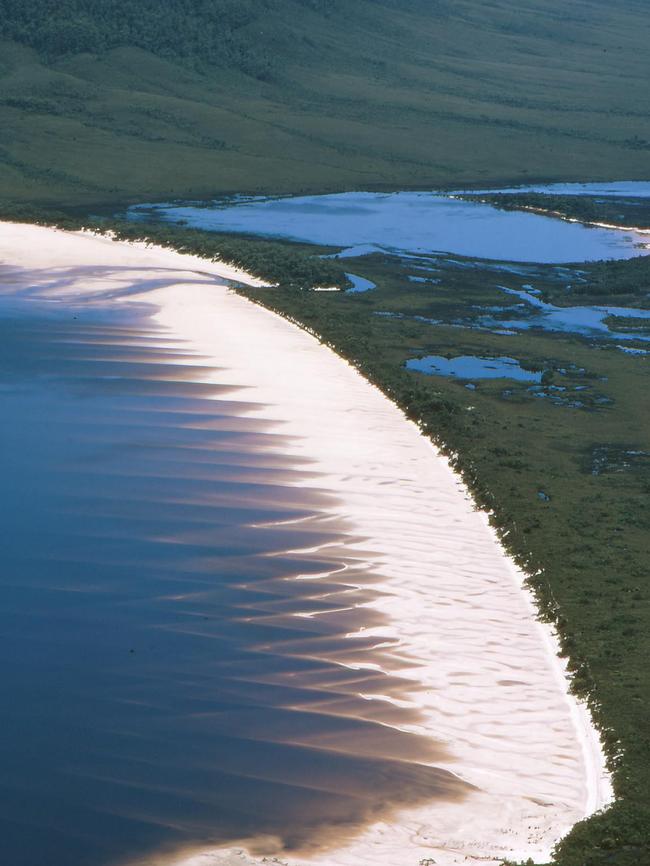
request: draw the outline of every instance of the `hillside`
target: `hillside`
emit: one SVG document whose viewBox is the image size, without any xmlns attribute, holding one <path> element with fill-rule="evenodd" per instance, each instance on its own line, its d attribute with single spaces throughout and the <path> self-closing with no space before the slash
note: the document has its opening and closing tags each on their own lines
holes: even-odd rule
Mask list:
<svg viewBox="0 0 650 866">
<path fill-rule="evenodd" d="M 650 169 L 650 117 L 646 111 L 650 20 L 644 4 L 635 0 L 590 0 L 567 5 L 559 0 L 401 0 L 148 0 L 135 4 L 122 0 L 0 0 L 0 200 L 87 206 L 173 197 L 207 197 L 220 192 L 274 192 L 368 187 L 411 187 L 533 178 L 545 179 L 647 177 Z"/>
</svg>

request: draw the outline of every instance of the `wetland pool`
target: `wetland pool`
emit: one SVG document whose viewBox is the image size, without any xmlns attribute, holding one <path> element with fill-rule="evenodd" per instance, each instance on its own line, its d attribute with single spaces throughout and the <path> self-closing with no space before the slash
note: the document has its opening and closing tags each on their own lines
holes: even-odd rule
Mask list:
<svg viewBox="0 0 650 866">
<path fill-rule="evenodd" d="M 435 375 L 450 376 L 465 380 L 506 378 L 519 381 L 539 383 L 543 373 L 524 369 L 516 359 L 505 356 L 497 357 L 460 356 L 453 358 L 448 358 L 441 356 L 432 355 L 408 360 L 405 365 L 409 370 Z"/>
<path fill-rule="evenodd" d="M 383 193 L 359 192 L 297 197 L 241 197 L 217 200 L 211 204 L 173 203 L 133 206 L 128 213 L 132 219 L 157 218 L 211 231 L 242 233 L 344 248 L 351 256 L 375 252 L 432 254 L 442 252 L 477 258 L 512 262 L 563 263 L 632 258 L 645 252 L 650 239 L 649 234 L 586 226 L 532 213 L 501 210 L 484 203 L 460 200 L 438 191 Z M 648 183 L 629 185 L 646 195 Z"/>
</svg>

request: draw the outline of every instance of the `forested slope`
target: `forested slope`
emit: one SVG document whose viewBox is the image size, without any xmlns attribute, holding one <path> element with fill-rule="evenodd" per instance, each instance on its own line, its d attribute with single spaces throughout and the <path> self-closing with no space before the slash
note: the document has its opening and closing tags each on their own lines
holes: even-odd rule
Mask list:
<svg viewBox="0 0 650 866">
<path fill-rule="evenodd" d="M 629 0 L 566 3 L 555 0 L 309 0 L 19 0 L 0 0 L 0 199 L 83 205 L 174 196 L 206 196 L 225 191 L 291 191 L 364 187 L 425 186 L 522 178 L 647 177 L 650 165 L 650 122 L 647 93 L 650 16 L 642 3 Z"/>
</svg>

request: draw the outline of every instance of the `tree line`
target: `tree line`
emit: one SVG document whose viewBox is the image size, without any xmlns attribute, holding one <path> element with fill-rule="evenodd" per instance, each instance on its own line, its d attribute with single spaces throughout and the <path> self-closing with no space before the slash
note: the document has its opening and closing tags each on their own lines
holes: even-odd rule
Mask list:
<svg viewBox="0 0 650 866">
<path fill-rule="evenodd" d="M 137 47 L 163 57 L 184 61 L 195 67 L 230 66 L 264 79 L 275 60 L 266 47 L 259 28 L 273 24 L 273 15 L 289 6 L 287 0 L 131 0 L 0 0 L 0 36 L 34 48 L 46 61 L 81 53 L 97 54 L 123 46 Z M 291 4 L 328 14 L 339 0 L 292 0 Z"/>
</svg>

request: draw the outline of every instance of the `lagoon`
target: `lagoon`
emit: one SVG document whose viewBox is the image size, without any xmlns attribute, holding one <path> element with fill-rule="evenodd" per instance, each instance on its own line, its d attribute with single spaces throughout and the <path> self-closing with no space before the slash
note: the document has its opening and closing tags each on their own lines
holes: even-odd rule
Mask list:
<svg viewBox="0 0 650 866">
<path fill-rule="evenodd" d="M 501 210 L 484 203 L 461 200 L 442 193 L 422 191 L 385 193 L 357 192 L 303 197 L 262 197 L 222 199 L 208 205 L 173 203 L 135 206 L 128 211 L 131 218 L 158 218 L 212 231 L 243 233 L 350 249 L 358 255 L 374 252 L 434 254 L 441 252 L 499 261 L 538 263 L 564 263 L 631 258 L 646 252 L 650 238 L 647 234 L 586 226 L 532 213 Z M 638 184 L 645 191 L 647 184 Z"/>
</svg>

